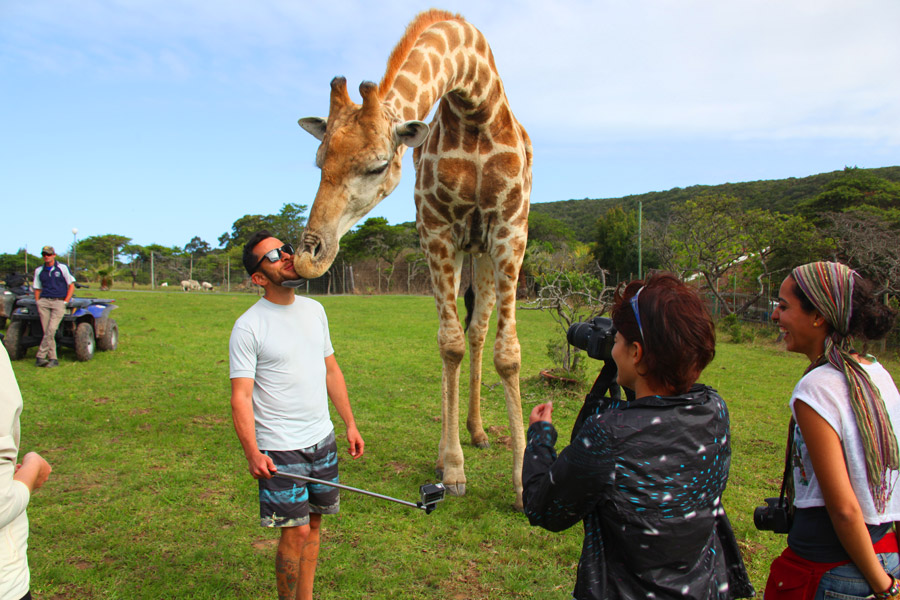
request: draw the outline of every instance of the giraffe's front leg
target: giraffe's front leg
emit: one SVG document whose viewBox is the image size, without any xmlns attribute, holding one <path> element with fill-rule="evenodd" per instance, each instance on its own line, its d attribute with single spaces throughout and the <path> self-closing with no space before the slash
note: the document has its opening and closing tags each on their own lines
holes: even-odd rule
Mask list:
<svg viewBox="0 0 900 600">
<path fill-rule="evenodd" d="M 439 345 L 443 364 L 442 373 L 442 433 L 436 470 L 449 494 L 455 496 L 465 495 L 466 481 L 464 470 L 464 459 L 459 436 L 459 383 L 460 367 L 465 347 L 462 328 L 455 319 L 446 323 L 442 322 L 439 334 Z"/>
<path fill-rule="evenodd" d="M 521 350 L 516 331 L 515 304 L 515 277 L 507 281 L 501 280 L 498 297 L 498 327 L 494 350 L 494 365 L 503 383 L 509 425 L 513 459 L 512 476 L 515 495 L 515 509 L 523 511 L 523 489 L 522 476 L 523 458 L 526 441 L 523 420 L 519 382 L 521 363 Z"/>
<path fill-rule="evenodd" d="M 467 333 L 469 345 L 470 359 L 469 410 L 467 420 L 467 428 L 470 434 L 472 444 L 479 448 L 490 448 L 490 443 L 488 437 L 484 430 L 481 414 L 482 361 L 485 341 L 488 331 L 490 318 L 495 302 L 494 280 L 493 267 L 491 261 L 476 257 L 473 279 L 474 302 L 471 308 L 470 322 Z"/>
</svg>

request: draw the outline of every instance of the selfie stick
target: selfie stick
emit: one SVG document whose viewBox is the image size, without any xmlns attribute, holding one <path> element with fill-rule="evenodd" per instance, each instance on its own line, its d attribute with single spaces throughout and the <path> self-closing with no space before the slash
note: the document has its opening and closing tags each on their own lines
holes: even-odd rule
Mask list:
<svg viewBox="0 0 900 600">
<path fill-rule="evenodd" d="M 286 473 L 276 472 L 275 475 L 286 477 L 312 483 L 329 486 L 363 494 L 424 510 L 429 515 L 435 508 L 435 504 L 443 499 L 444 495 L 444 487 L 442 483 L 432 484 L 427 484 L 420 487 L 421 501 L 414 503 L 341 484 L 327 481 L 305 476 Z"/>
</svg>

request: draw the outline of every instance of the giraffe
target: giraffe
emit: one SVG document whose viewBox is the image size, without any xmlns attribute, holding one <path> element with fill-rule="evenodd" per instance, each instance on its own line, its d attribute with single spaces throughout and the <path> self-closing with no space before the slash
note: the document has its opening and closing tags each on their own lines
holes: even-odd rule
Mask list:
<svg viewBox="0 0 900 600">
<path fill-rule="evenodd" d="M 503 385 L 512 445 L 515 508 L 522 509 L 522 460 L 525 444 L 519 383 L 521 353 L 516 331 L 515 300 L 517 282 L 526 246 L 533 149 L 529 137 L 513 115 L 487 41 L 478 30 L 460 16 L 432 9 L 416 16 L 392 52 L 381 84 L 363 82 L 359 88 L 362 106 L 350 101 L 344 77 L 332 79 L 328 119 L 300 118 L 300 125 L 320 141 L 315 163 L 321 170 L 320 184 L 295 259 L 295 270 L 301 277 L 314 278 L 326 272 L 336 256 L 340 238 L 400 183 L 402 154 L 414 147 L 416 226 L 429 269 L 439 319 L 438 344 L 442 361 L 441 432 L 436 469 L 450 495 L 465 495 L 466 481 L 459 431 L 459 376 L 467 338 L 470 358 L 468 429 L 473 444 L 482 448 L 490 446 L 481 421 L 481 368 L 484 342 L 494 305 L 499 304 L 493 361 Z M 472 284 L 475 296 L 469 327 L 464 331 L 456 308 L 464 255 L 473 255 Z M 422 122 L 437 102 L 436 112 L 429 126 Z"/>
</svg>

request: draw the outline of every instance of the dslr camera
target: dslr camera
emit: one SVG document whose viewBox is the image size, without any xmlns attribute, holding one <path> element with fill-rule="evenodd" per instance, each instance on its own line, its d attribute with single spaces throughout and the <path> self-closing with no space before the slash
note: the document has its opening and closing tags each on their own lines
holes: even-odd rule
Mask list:
<svg viewBox="0 0 900 600">
<path fill-rule="evenodd" d="M 567 331 L 567 340 L 569 344 L 584 351 L 593 359 L 607 361 L 612 361 L 611 351 L 613 347 L 616 330 L 611 319 L 603 317 L 594 317 L 590 322 L 573 323 Z"/>
<path fill-rule="evenodd" d="M 783 496 L 778 497 L 765 498 L 766 506 L 758 506 L 754 511 L 753 517 L 755 526 L 758 530 L 784 534 L 789 532 L 792 521 L 791 511 L 787 505 L 787 499 Z"/>
</svg>

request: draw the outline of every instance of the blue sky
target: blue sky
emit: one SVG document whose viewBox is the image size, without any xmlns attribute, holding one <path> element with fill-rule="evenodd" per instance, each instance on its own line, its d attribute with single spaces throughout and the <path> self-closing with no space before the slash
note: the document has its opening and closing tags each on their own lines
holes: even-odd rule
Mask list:
<svg viewBox="0 0 900 600">
<path fill-rule="evenodd" d="M 0 0 L 0 252 L 12 253 L 25 246 L 34 255 L 46 243 L 65 253 L 77 227 L 78 238 L 113 233 L 131 237 L 135 243 L 183 246 L 195 235 L 212 244 L 243 214 L 278 212 L 285 202 L 311 204 L 320 177 L 313 163 L 317 142 L 295 123 L 302 116 L 326 116 L 330 78 L 344 74 L 354 99 L 360 80 L 380 80 L 388 55 L 409 21 L 429 5 L 411 1 L 227 0 Z M 900 165 L 900 4 L 894 0 L 558 0 L 554 1 L 449 1 L 437 6 L 463 15 L 487 35 L 514 111 L 531 135 L 535 152 L 533 202 L 620 196 L 694 185 L 806 176 L 850 166 L 873 167 Z M 414 220 L 411 152 L 405 157 L 403 182 L 371 214 L 396 223 Z"/>
</svg>

